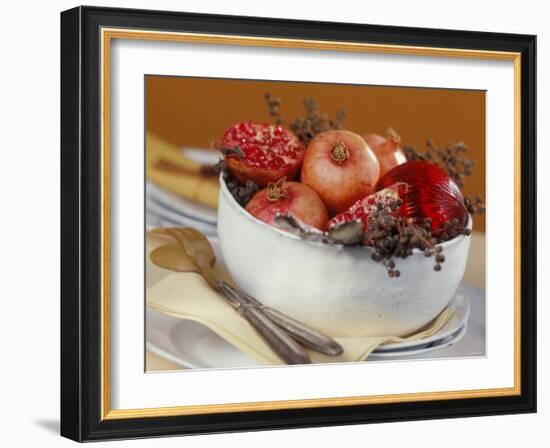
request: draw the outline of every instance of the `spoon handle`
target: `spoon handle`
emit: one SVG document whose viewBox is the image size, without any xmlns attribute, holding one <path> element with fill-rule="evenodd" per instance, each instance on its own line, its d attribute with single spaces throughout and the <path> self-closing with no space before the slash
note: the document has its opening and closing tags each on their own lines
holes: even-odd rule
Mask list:
<svg viewBox="0 0 550 448">
<path fill-rule="evenodd" d="M 308 347 L 322 353 L 332 356 L 336 356 L 343 353 L 343 349 L 341 345 L 333 339 L 325 335 L 286 315 L 279 311 L 269 307 L 263 307 L 261 310 L 267 317 L 289 333 L 297 340 Z"/>
<path fill-rule="evenodd" d="M 309 356 L 298 343 L 257 308 L 248 306 L 241 309 L 242 314 L 255 328 L 264 338 L 268 343 L 281 357 L 287 364 L 308 364 L 312 361 Z"/>
<path fill-rule="evenodd" d="M 236 290 L 223 281 L 219 280 L 215 285 L 216 289 L 225 297 L 229 304 L 239 312 L 263 337 L 266 342 L 280 355 L 283 360 L 289 364 L 306 364 L 311 363 L 309 356 L 299 344 L 290 335 L 280 328 L 263 313 L 260 308 L 241 297 Z"/>
<path fill-rule="evenodd" d="M 223 290 L 229 290 L 235 299 L 246 304 L 256 307 L 271 320 L 297 340 L 307 346 L 319 352 L 332 356 L 343 354 L 343 349 L 341 345 L 333 339 L 316 330 L 315 330 L 279 311 L 264 305 L 256 299 L 243 292 L 236 289 L 221 280 L 217 286 Z"/>
</svg>

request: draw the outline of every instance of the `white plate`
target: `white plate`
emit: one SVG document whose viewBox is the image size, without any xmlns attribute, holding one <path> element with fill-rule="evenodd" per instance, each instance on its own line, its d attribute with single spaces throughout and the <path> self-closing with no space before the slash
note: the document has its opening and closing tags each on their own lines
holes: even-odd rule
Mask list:
<svg viewBox="0 0 550 448">
<path fill-rule="evenodd" d="M 175 222 L 152 213 L 146 211 L 146 226 L 147 230 L 151 230 L 152 228 L 159 227 L 176 227 L 180 225 Z"/>
<path fill-rule="evenodd" d="M 148 215 L 149 219 L 156 217 L 161 221 L 167 223 L 167 225 L 179 227 L 192 227 L 207 235 L 217 235 L 217 226 L 214 224 L 183 215 L 173 211 L 165 207 L 154 200 L 148 198 L 147 205 L 146 216 Z"/>
<path fill-rule="evenodd" d="M 467 323 L 470 312 L 469 299 L 459 292 L 451 302 L 449 306 L 454 309 L 454 314 L 449 320 L 437 333 L 430 337 L 425 338 L 420 341 L 416 340 L 394 343 L 390 343 L 382 345 L 375 350 L 376 353 L 381 352 L 400 350 L 418 347 L 423 345 L 427 345 L 445 338 L 448 336 L 453 334 Z"/>
<path fill-rule="evenodd" d="M 164 190 L 155 185 L 151 182 L 146 182 L 146 205 L 149 209 L 149 198 L 153 199 L 159 204 L 170 210 L 174 213 L 181 215 L 185 217 L 207 222 L 215 225 L 217 222 L 217 210 L 201 204 L 196 203 Z"/>
<path fill-rule="evenodd" d="M 178 319 L 148 307 L 146 320 L 147 348 L 153 352 L 186 368 L 234 368 L 259 366 L 258 362 L 246 355 L 205 326 L 192 321 Z"/>
<path fill-rule="evenodd" d="M 437 350 L 449 347 L 460 341 L 467 331 L 467 324 L 465 324 L 454 333 L 442 338 L 427 344 L 422 344 L 421 346 L 400 350 L 380 352 L 374 350 L 369 356 L 368 360 L 396 359 L 397 358 L 422 355 Z"/>
<path fill-rule="evenodd" d="M 221 152 L 216 150 L 203 148 L 183 147 L 180 151 L 183 156 L 203 165 L 210 165 L 212 166 L 216 164 L 222 156 Z"/>
<path fill-rule="evenodd" d="M 192 321 L 179 319 L 147 307 L 146 325 L 147 349 L 186 368 L 231 368 L 261 366 L 256 361 L 240 351 L 207 327 L 203 325 Z M 451 346 L 460 340 L 467 331 L 467 322 L 463 322 L 459 327 L 450 332 L 444 327 L 441 332 L 428 339 L 420 341 L 409 341 L 407 347 L 396 348 L 397 344 L 392 344 L 395 349 L 379 352 L 375 351 L 369 356 L 369 360 L 398 359 L 402 357 L 420 355 Z M 460 302 L 468 304 L 467 299 Z M 465 313 L 466 319 L 469 313 Z"/>
</svg>

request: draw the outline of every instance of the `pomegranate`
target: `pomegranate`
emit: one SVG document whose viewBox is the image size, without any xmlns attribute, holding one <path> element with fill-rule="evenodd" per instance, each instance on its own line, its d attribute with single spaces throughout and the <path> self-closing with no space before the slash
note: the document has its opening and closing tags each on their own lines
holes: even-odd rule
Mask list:
<svg viewBox="0 0 550 448">
<path fill-rule="evenodd" d="M 421 222 L 426 218 L 430 218 L 432 223 L 432 231 L 439 231 L 446 222 L 457 219 L 460 226 L 465 226 L 468 221 L 468 212 L 464 204 L 464 200 L 459 188 L 450 176 L 442 169 L 434 164 L 422 161 L 409 161 L 392 169 L 378 181 L 377 189 L 383 189 L 389 187 L 397 182 L 404 182 L 408 185 L 405 193 L 399 195 L 403 203 L 398 213 L 414 222 Z"/>
<path fill-rule="evenodd" d="M 405 163 L 407 159 L 402 149 L 400 148 L 401 138 L 393 129 L 389 128 L 386 132 L 386 137 L 375 134 L 368 134 L 363 137 L 375 154 L 380 164 L 380 177 L 384 176 L 387 172 L 396 166 Z"/>
<path fill-rule="evenodd" d="M 224 133 L 223 139 L 214 145 L 224 152 L 226 161 L 230 170 L 243 185 L 248 179 L 264 187 L 270 182 L 274 182 L 283 177 L 290 179 L 294 178 L 301 166 L 304 154 L 304 149 L 298 138 L 291 132 L 280 126 L 242 122 L 229 127 Z"/>
<path fill-rule="evenodd" d="M 363 233 L 367 229 L 370 219 L 373 213 L 378 210 L 383 210 L 391 214 L 392 213 L 390 206 L 394 201 L 400 198 L 400 193 L 406 190 L 406 184 L 402 183 L 396 183 L 396 184 L 376 192 L 358 201 L 347 210 L 337 215 L 330 220 L 327 227 L 330 229 L 339 224 L 344 222 L 357 221 L 361 223 Z"/>
<path fill-rule="evenodd" d="M 346 210 L 357 201 L 374 192 L 379 176 L 380 167 L 375 155 L 361 136 L 346 130 L 330 130 L 317 135 L 310 143 L 306 149 L 301 174 L 301 181 L 317 192 L 325 204 L 331 216 Z"/>
<path fill-rule="evenodd" d="M 273 226 L 278 227 L 274 222 L 278 214 L 292 216 L 305 224 L 321 230 L 325 230 L 327 225 L 328 217 L 327 211 L 323 203 L 315 191 L 301 183 L 295 182 L 288 182 L 283 178 L 277 182 L 269 184 L 267 188 L 256 193 L 246 206 L 246 210 L 255 217 Z"/>
</svg>

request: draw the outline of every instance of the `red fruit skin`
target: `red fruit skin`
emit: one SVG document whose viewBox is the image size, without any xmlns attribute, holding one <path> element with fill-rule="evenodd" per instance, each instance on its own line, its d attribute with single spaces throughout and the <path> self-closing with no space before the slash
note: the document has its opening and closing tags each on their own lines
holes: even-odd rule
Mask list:
<svg viewBox="0 0 550 448">
<path fill-rule="evenodd" d="M 358 201 L 347 210 L 337 215 L 330 220 L 327 227 L 330 229 L 336 225 L 344 222 L 359 221 L 362 225 L 363 233 L 367 229 L 371 216 L 378 208 L 380 203 L 386 213 L 393 214 L 397 212 L 391 211 L 390 204 L 394 201 L 400 198 L 399 192 L 406 188 L 406 184 L 396 184 L 376 192 Z"/>
<path fill-rule="evenodd" d="M 385 174 L 396 166 L 408 162 L 405 154 L 399 146 L 400 144 L 400 138 L 397 136 L 384 137 L 376 134 L 366 134 L 364 139 L 375 154 L 380 164 L 380 177 L 384 176 Z"/>
<path fill-rule="evenodd" d="M 346 210 L 357 201 L 374 192 L 380 170 L 379 163 L 375 155 L 361 136 L 352 132 L 344 130 L 331 130 L 317 135 L 310 143 L 306 150 L 301 172 L 301 181 L 317 192 L 325 204 L 331 217 Z M 339 162 L 331 155 L 336 144 L 343 144 L 347 149 L 347 156 L 344 161 Z"/>
<path fill-rule="evenodd" d="M 420 222 L 429 217 L 432 221 L 432 230 L 437 231 L 441 229 L 444 223 L 456 218 L 460 225 L 466 226 L 468 219 L 468 212 L 464 205 L 464 199 L 458 186 L 446 172 L 434 164 L 421 161 L 409 161 L 392 169 L 378 181 L 377 189 L 386 188 L 398 182 L 403 182 L 407 184 L 406 191 L 399 194 L 403 204 L 399 210 L 399 214 L 415 222 Z"/>
<path fill-rule="evenodd" d="M 230 170 L 239 181 L 244 184 L 248 179 L 262 186 L 266 186 L 270 182 L 275 182 L 284 176 L 290 180 L 294 178 L 300 169 L 304 155 L 304 149 L 299 139 L 290 131 L 285 129 L 280 126 L 242 122 L 234 125 L 225 130 L 223 139 L 215 146 L 229 148 L 238 147 L 244 154 L 243 158 L 233 155 L 226 155 L 225 159 Z"/>
<path fill-rule="evenodd" d="M 285 182 L 282 188 L 284 192 L 284 196 L 274 202 L 268 199 L 267 189 L 261 190 L 255 194 L 246 206 L 246 210 L 258 219 L 271 225 L 278 227 L 274 222 L 277 214 L 290 215 L 296 218 L 300 221 L 319 230 L 326 230 L 328 219 L 328 213 L 323 203 L 317 193 L 302 183 L 294 182 Z"/>
</svg>

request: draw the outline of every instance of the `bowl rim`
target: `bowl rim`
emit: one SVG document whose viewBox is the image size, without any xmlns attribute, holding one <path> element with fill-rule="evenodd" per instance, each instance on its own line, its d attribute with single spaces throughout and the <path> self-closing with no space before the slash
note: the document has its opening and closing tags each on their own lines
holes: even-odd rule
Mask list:
<svg viewBox="0 0 550 448">
<path fill-rule="evenodd" d="M 321 247 L 333 250 L 347 250 L 351 249 L 368 250 L 373 250 L 373 247 L 365 246 L 360 247 L 356 246 L 348 246 L 337 244 L 328 244 L 320 242 L 305 240 L 294 234 L 281 230 L 262 221 L 252 215 L 243 207 L 237 202 L 227 187 L 224 177 L 224 170 L 219 174 L 220 192 L 228 201 L 232 207 L 237 209 L 238 213 L 250 221 L 255 223 L 271 232 L 296 241 L 301 241 L 306 244 L 318 247 Z M 463 235 L 458 236 L 439 245 L 444 249 L 455 245 L 462 241 L 467 236 Z M 468 213 L 468 219 L 467 228 L 472 230 L 473 226 L 472 214 Z M 419 249 L 413 249 L 413 254 L 417 253 L 422 254 L 424 253 Z"/>
</svg>

